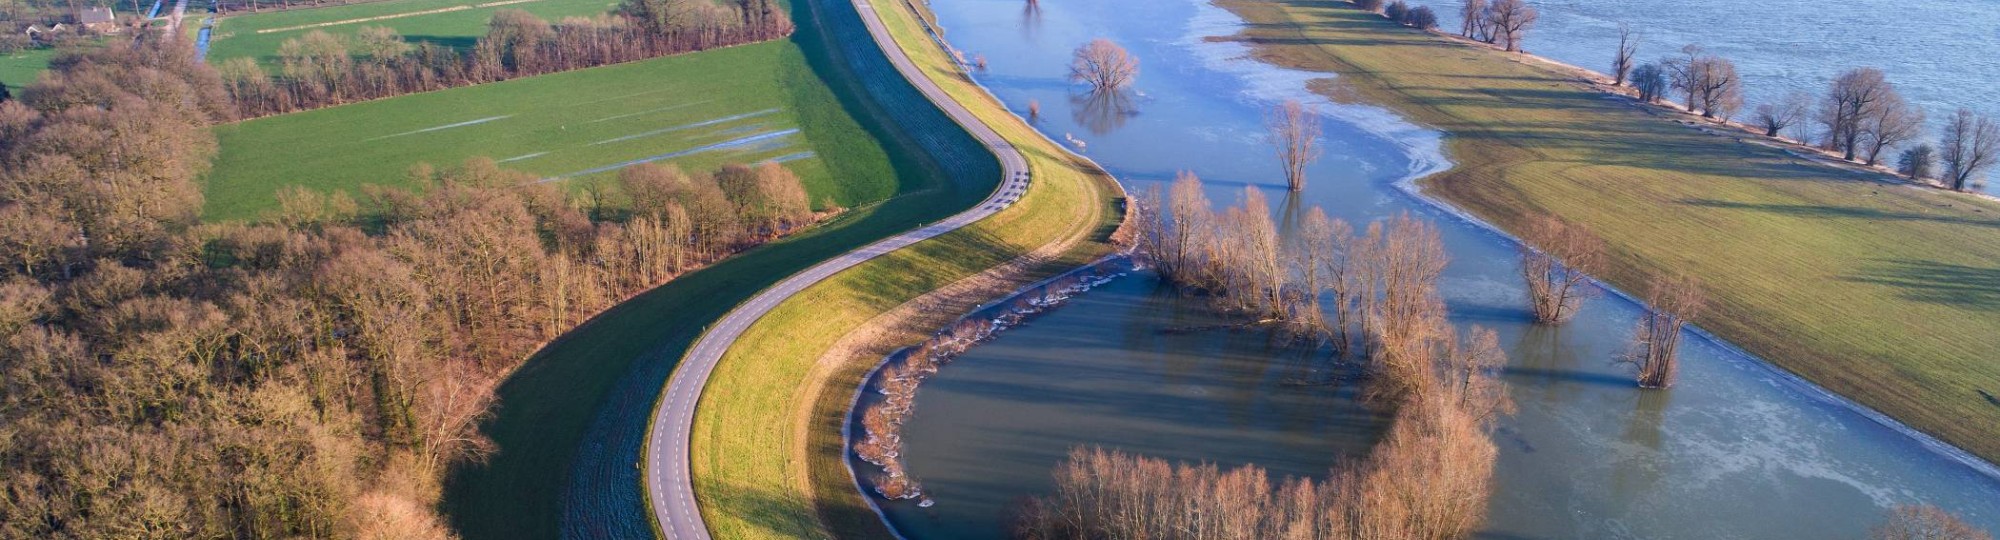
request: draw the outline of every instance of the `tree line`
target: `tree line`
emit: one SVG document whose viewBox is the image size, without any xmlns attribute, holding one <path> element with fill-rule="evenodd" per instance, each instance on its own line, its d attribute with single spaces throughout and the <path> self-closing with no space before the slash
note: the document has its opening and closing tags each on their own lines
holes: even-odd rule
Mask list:
<svg viewBox="0 0 2000 540">
<path fill-rule="evenodd" d="M 489 21 L 487 32 L 466 50 L 426 42 L 410 44 L 389 27 L 367 27 L 346 38 L 316 30 L 280 44 L 278 73 L 269 73 L 253 58 L 233 58 L 217 66 L 239 117 L 258 117 L 353 102 L 585 68 L 778 38 L 793 32 L 791 21 L 772 0 L 737 0 L 723 5 L 704 0 L 626 0 L 615 13 L 591 17 L 568 17 L 552 23 L 521 10 L 501 10 Z"/>
<path fill-rule="evenodd" d="M 1760 104 L 1751 112 L 1749 124 L 1772 138 L 1786 137 L 1870 166 L 1885 164 L 1894 157 L 1897 171 L 1912 180 L 1934 179 L 1950 190 L 1967 191 L 1979 190 L 2000 155 L 2000 123 L 1990 116 L 1964 108 L 1957 109 L 1935 132 L 1933 143 L 1925 140 L 1927 118 L 1922 108 L 1904 98 L 1882 70 L 1868 67 L 1847 70 L 1831 80 L 1819 96 L 1797 91 L 1770 102 Z M 1679 93 L 1688 112 L 1698 112 L 1705 118 L 1719 122 L 1731 121 L 1744 105 L 1742 82 L 1732 61 L 1706 52 L 1699 45 L 1686 45 L 1679 55 L 1651 63 L 1635 64 L 1640 37 L 1628 27 L 1621 26 L 1621 39 L 1612 64 L 1613 86 L 1624 86 L 1630 71 L 1630 83 L 1644 103 L 1663 102 L 1670 90 Z"/>
<path fill-rule="evenodd" d="M 780 165 L 728 166 L 710 175 L 645 164 L 624 170 L 618 180 L 631 203 L 615 207 L 476 159 L 454 168 L 414 167 L 410 174 L 420 189 L 365 187 L 359 197 L 291 188 L 280 195 L 280 207 L 258 223 L 201 223 L 199 178 L 217 148 L 208 124 L 231 117 L 220 79 L 179 40 L 148 40 L 67 57 L 15 101 L 0 102 L 0 367 L 0 538 L 196 537 L 443 538 L 452 536 L 434 511 L 446 468 L 492 451 L 476 426 L 489 412 L 497 383 L 539 346 L 614 303 L 721 257 L 815 221 L 798 180 Z"/>
<path fill-rule="evenodd" d="M 1746 123 L 1774 139 L 1784 136 L 1869 166 L 1892 165 L 1898 173 L 1914 181 L 1935 180 L 1949 190 L 1974 191 L 1982 188 L 1995 164 L 2000 162 L 2000 120 L 1967 108 L 1958 108 L 1935 131 L 1931 141 L 1925 139 L 1927 119 L 1923 110 L 1900 95 L 1881 69 L 1857 67 L 1835 77 L 1818 97 L 1799 91 L 1755 107 Z M 1609 72 L 1614 87 L 1630 87 L 1644 103 L 1660 103 L 1677 96 L 1686 111 L 1723 124 L 1735 120 L 1746 105 L 1742 81 L 1733 62 L 1692 43 L 1681 48 L 1679 54 L 1644 63 L 1636 60 L 1643 36 L 1626 24 L 1619 24 L 1619 38 Z M 1540 14 L 1523 0 L 1460 0 L 1461 36 L 1514 52 L 1524 52 L 1521 44 Z M 1404 25 L 1429 31 L 1436 23 L 1428 8 L 1410 7 L 1400 0 L 1384 5 L 1382 0 L 1351 0 L 1358 9 L 1380 13 Z"/>
</svg>

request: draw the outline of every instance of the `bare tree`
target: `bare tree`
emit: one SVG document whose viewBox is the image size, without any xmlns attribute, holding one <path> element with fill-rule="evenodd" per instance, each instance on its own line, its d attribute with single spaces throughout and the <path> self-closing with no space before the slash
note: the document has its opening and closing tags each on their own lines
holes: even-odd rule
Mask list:
<svg viewBox="0 0 2000 540">
<path fill-rule="evenodd" d="M 1873 540 L 1992 540 L 1992 535 L 1975 527 L 1952 514 L 1935 506 L 1924 504 L 1908 505 L 1896 505 L 1891 510 L 1887 522 L 1871 531 L 1869 538 Z"/>
<path fill-rule="evenodd" d="M 1612 68 L 1614 79 L 1614 86 L 1623 86 L 1627 80 L 1630 73 L 1635 67 L 1634 61 L 1640 41 L 1640 36 L 1628 23 L 1620 22 L 1619 27 L 1619 44 L 1616 51 Z"/>
<path fill-rule="evenodd" d="M 1665 388 L 1673 385 L 1677 372 L 1678 350 L 1684 325 L 1702 309 L 1705 299 L 1699 286 L 1691 277 L 1655 278 L 1648 296 L 1648 312 L 1641 319 L 1635 332 L 1633 348 L 1623 360 L 1639 366 L 1637 381 L 1642 388 Z"/>
<path fill-rule="evenodd" d="M 1727 122 L 1743 104 L 1742 82 L 1732 61 L 1713 55 L 1702 58 L 1697 64 L 1697 93 L 1700 98 L 1703 117 Z"/>
<path fill-rule="evenodd" d="M 1764 128 L 1766 137 L 1777 137 L 1787 129 L 1798 125 L 1806 119 L 1811 105 L 1811 96 L 1802 92 L 1793 92 L 1780 101 L 1760 104 L 1753 114 L 1755 124 Z"/>
<path fill-rule="evenodd" d="M 1358 9 L 1369 12 L 1374 13 L 1380 12 L 1384 6 L 1383 0 L 1353 0 L 1354 6 Z"/>
<path fill-rule="evenodd" d="M 1604 258 L 1604 242 L 1586 230 L 1550 215 L 1542 215 L 1531 220 L 1523 235 L 1526 242 L 1521 248 L 1523 276 L 1527 282 L 1532 311 L 1539 323 L 1559 324 L 1573 317 L 1585 298 L 1596 291 L 1588 285 L 1589 273 L 1600 271 Z"/>
<path fill-rule="evenodd" d="M 1539 18 L 1538 10 L 1523 0 L 1494 0 L 1487 10 L 1487 18 L 1492 24 L 1493 32 L 1507 51 L 1518 52 L 1523 50 L 1522 44 L 1527 32 Z"/>
<path fill-rule="evenodd" d="M 1461 26 L 1460 32 L 1463 37 L 1475 39 L 1480 39 L 1484 33 L 1487 4 L 1487 0 L 1464 0 L 1460 6 Z"/>
<path fill-rule="evenodd" d="M 1864 118 L 1867 151 L 1866 165 L 1875 165 L 1879 163 L 1885 151 L 1910 141 L 1921 134 L 1925 120 L 1925 114 L 1921 108 L 1904 100 L 1898 93 L 1892 91 L 1885 94 L 1873 112 Z"/>
<path fill-rule="evenodd" d="M 1684 105 L 1690 113 L 1699 111 L 1699 100 L 1702 84 L 1700 63 L 1705 54 L 1705 49 L 1696 43 L 1683 46 L 1680 50 L 1682 56 L 1665 59 L 1660 62 L 1672 88 L 1685 94 Z"/>
<path fill-rule="evenodd" d="M 1887 81 L 1882 71 L 1874 68 L 1859 68 L 1843 73 L 1832 82 L 1820 104 L 1819 121 L 1826 130 L 1825 148 L 1842 152 L 1843 158 L 1850 161 L 1856 158 L 1868 126 L 1867 118 L 1874 115 L 1887 94 L 1894 92 L 1893 86 Z"/>
<path fill-rule="evenodd" d="M 1291 191 L 1301 191 L 1305 184 L 1305 167 L 1320 156 L 1319 139 L 1321 132 L 1319 116 L 1306 108 L 1300 101 L 1288 99 L 1267 112 L 1266 121 L 1268 132 L 1268 141 L 1275 149 Z"/>
<path fill-rule="evenodd" d="M 1951 189 L 1962 191 L 1977 189 L 1983 181 L 1986 173 L 2000 157 L 2000 123 L 1988 116 L 1961 107 L 1943 129 L 1940 138 L 1940 157 L 1943 165 L 1944 179 Z"/>
<path fill-rule="evenodd" d="M 1139 60 L 1124 49 L 1106 38 L 1096 38 L 1075 50 L 1070 67 L 1070 80 L 1089 84 L 1094 92 L 1106 92 L 1119 90 L 1132 82 L 1139 75 Z"/>
</svg>

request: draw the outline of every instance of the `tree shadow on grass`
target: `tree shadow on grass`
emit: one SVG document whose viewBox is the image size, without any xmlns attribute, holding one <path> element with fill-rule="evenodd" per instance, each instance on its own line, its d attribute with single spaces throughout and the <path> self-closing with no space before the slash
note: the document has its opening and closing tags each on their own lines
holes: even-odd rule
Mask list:
<svg viewBox="0 0 2000 540">
<path fill-rule="evenodd" d="M 1712 208 L 1752 210 L 1804 217 L 1823 218 L 1839 218 L 1896 221 L 1921 221 L 2000 228 L 2000 220 L 1968 218 L 1964 217 L 1888 211 L 1879 209 L 1847 206 L 1804 205 L 1749 203 L 1708 199 L 1681 199 L 1680 204 Z"/>
<path fill-rule="evenodd" d="M 1845 278 L 1849 281 L 1892 286 L 1898 288 L 1905 299 L 1978 311 L 2000 312 L 2000 268 L 1970 266 L 1930 261 L 1894 261 L 1878 260 L 1862 274 Z"/>
</svg>

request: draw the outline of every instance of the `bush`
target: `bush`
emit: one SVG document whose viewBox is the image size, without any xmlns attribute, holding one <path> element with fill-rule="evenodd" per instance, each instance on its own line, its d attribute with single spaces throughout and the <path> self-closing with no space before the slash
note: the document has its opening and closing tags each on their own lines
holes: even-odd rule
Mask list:
<svg viewBox="0 0 2000 540">
<path fill-rule="evenodd" d="M 1383 7 L 1383 0 L 1352 0 L 1355 7 L 1362 10 L 1372 12 L 1380 12 Z"/>
<path fill-rule="evenodd" d="M 1393 21 L 1400 23 L 1404 21 L 1406 16 L 1409 11 L 1409 6 L 1402 0 L 1393 0 L 1387 4 L 1383 11 L 1384 15 Z"/>
<path fill-rule="evenodd" d="M 1403 23 L 1408 26 L 1427 31 L 1435 28 L 1438 23 L 1438 19 L 1434 11 L 1427 6 L 1420 6 L 1410 10 L 1405 17 Z"/>
</svg>

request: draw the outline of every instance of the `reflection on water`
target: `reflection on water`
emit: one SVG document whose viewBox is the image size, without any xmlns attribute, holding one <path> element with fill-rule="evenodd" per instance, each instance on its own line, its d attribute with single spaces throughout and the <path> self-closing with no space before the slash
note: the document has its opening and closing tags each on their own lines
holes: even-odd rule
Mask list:
<svg viewBox="0 0 2000 540">
<path fill-rule="evenodd" d="M 1357 225 L 1408 211 L 1437 222 L 1452 261 L 1440 285 L 1456 322 L 1494 327 L 1512 361 L 1505 375 L 1521 411 L 1503 420 L 1494 437 L 1501 454 L 1486 536 L 1497 538 L 1848 538 L 1860 537 L 1890 503 L 1920 501 L 1936 504 L 2000 531 L 2000 482 L 1795 384 L 1765 364 L 1703 338 L 1685 342 L 1679 386 L 1666 392 L 1635 389 L 1629 366 L 1617 365 L 1640 309 L 1615 295 L 1595 299 L 1561 329 L 1533 325 L 1526 310 L 1513 244 L 1410 197 L 1394 186 L 1408 174 L 1441 165 L 1436 134 L 1401 124 L 1378 108 L 1336 104 L 1303 91 L 1315 74 L 1274 69 L 1247 59 L 1240 45 L 1202 39 L 1232 33 L 1238 19 L 1199 0 L 1043 1 L 1037 15 L 1018 0 L 936 0 L 932 7 L 957 48 L 990 58 L 989 70 L 974 76 L 1024 117 L 1028 102 L 1060 103 L 1070 95 L 1063 67 L 1070 50 L 1093 37 L 1108 37 L 1129 49 L 1148 66 L 1136 84 L 1145 111 L 1099 133 L 1088 116 L 1044 115 L 1036 127 L 1060 140 L 1065 133 L 1094 133 L 1089 154 L 1137 192 L 1186 168 L 1200 174 L 1218 205 L 1234 204 L 1246 185 L 1283 198 L 1283 176 L 1263 136 L 1262 111 L 1280 99 L 1301 99 L 1326 114 L 1324 157 L 1309 169 L 1306 190 L 1275 208 L 1282 227 L 1314 205 Z M 912 538 L 998 538 L 1009 501 L 1047 491 L 1049 471 L 1073 444 L 1098 444 L 1176 460 L 1263 465 L 1275 475 L 1323 475 L 1330 464 L 1368 449 L 1383 420 L 1352 402 L 1353 387 L 1297 385 L 1325 362 L 1264 331 L 1187 331 L 1221 324 L 1194 300 L 1160 292 L 1143 273 L 1117 281 L 961 357 L 920 390 L 916 415 L 905 427 L 908 468 L 924 482 L 937 506 L 884 505 L 892 523 Z"/>
<path fill-rule="evenodd" d="M 1073 121 L 1095 135 L 1105 135 L 1120 128 L 1132 117 L 1138 114 L 1132 94 L 1129 90 L 1115 89 L 1114 90 L 1073 93 L 1069 96 Z"/>
</svg>

